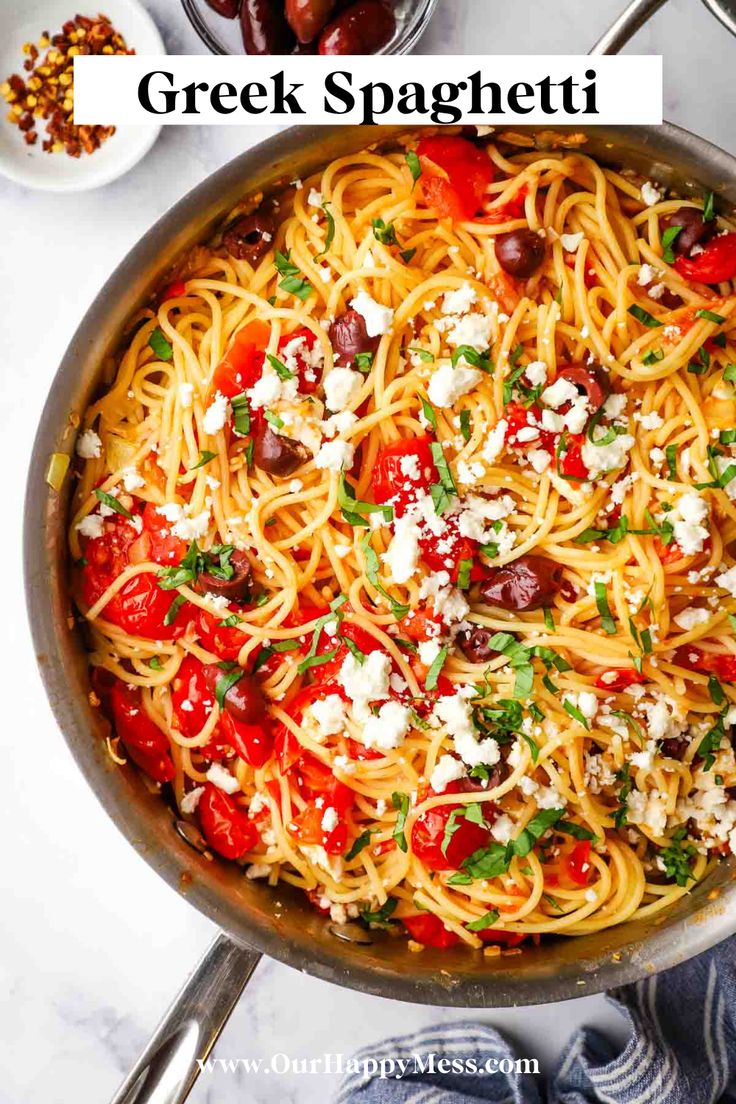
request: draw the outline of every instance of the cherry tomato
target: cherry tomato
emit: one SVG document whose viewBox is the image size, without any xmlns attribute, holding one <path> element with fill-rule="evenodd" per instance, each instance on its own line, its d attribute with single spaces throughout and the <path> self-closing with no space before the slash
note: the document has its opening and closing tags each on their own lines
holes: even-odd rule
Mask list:
<svg viewBox="0 0 736 1104">
<path fill-rule="evenodd" d="M 158 513 L 154 504 L 149 502 L 145 505 L 142 516 L 143 529 L 139 538 L 130 548 L 129 555 L 130 562 L 141 562 L 148 559 L 165 566 L 175 565 L 181 562 L 188 549 L 187 543 L 171 533 L 170 525 L 163 516 Z"/>
<path fill-rule="evenodd" d="M 344 661 L 349 653 L 347 645 L 329 636 L 323 631 L 317 651 L 320 655 L 326 654 L 337 648 L 336 656 L 326 663 L 317 666 L 311 669 L 312 676 L 318 682 L 330 682 L 336 679 Z M 339 630 L 341 637 L 350 639 L 365 655 L 381 650 L 381 645 L 373 635 L 366 630 L 347 621 L 342 621 Z"/>
<path fill-rule="evenodd" d="M 402 922 L 414 941 L 423 945 L 442 949 L 454 946 L 460 942 L 459 936 L 445 927 L 444 923 L 437 915 L 430 913 L 421 913 L 414 916 L 402 918 Z"/>
<path fill-rule="evenodd" d="M 263 724 L 257 724 L 249 725 L 233 718 L 229 712 L 223 711 L 220 722 L 221 732 L 221 740 L 230 746 L 243 760 L 256 769 L 262 767 L 271 756 L 273 749 L 273 738 L 269 729 Z"/>
<path fill-rule="evenodd" d="M 644 683 L 647 679 L 645 675 L 632 668 L 617 669 L 610 669 L 603 672 L 596 678 L 594 685 L 598 688 L 616 693 L 624 691 L 632 685 Z"/>
<path fill-rule="evenodd" d="M 423 139 L 419 144 L 417 152 L 422 166 L 422 186 L 425 203 L 436 210 L 439 217 L 457 220 L 470 220 L 477 215 L 485 197 L 487 187 L 495 178 L 494 167 L 487 154 L 467 140 L 459 137 L 440 136 Z"/>
<path fill-rule="evenodd" d="M 525 939 L 529 938 L 528 934 L 490 928 L 474 932 L 484 943 L 504 945 L 510 947 L 515 947 L 522 943 Z"/>
<path fill-rule="evenodd" d="M 292 821 L 289 826 L 289 830 L 304 844 L 322 846 L 327 854 L 336 855 L 343 854 L 347 848 L 348 836 L 348 826 L 343 820 L 339 819 L 335 827 L 328 830 L 323 827 L 323 819 L 335 806 L 331 804 L 327 798 L 319 806 L 313 802 L 307 805 Z"/>
<path fill-rule="evenodd" d="M 170 744 L 167 737 L 148 715 L 143 707 L 141 691 L 116 678 L 109 690 L 109 703 L 115 730 L 133 761 L 156 782 L 164 783 L 174 779 L 175 770 L 170 751 Z"/>
<path fill-rule="evenodd" d="M 541 409 L 534 405 L 527 408 L 519 403 L 512 402 L 507 405 L 503 416 L 507 423 L 505 435 L 505 442 L 515 448 L 522 449 L 537 449 L 541 448 L 553 454 L 555 447 L 555 436 L 550 431 L 539 429 L 538 436 L 529 441 L 518 441 L 518 435 L 520 430 L 532 427 L 539 428 L 542 414 Z"/>
<path fill-rule="evenodd" d="M 514 195 L 510 200 L 498 206 L 491 207 L 484 216 L 476 221 L 488 224 L 498 224 L 518 219 L 524 216 L 526 199 L 529 189 L 525 183 Z"/>
<path fill-rule="evenodd" d="M 170 299 L 181 297 L 186 294 L 186 283 L 182 280 L 177 280 L 166 286 L 161 294 L 160 301 L 164 302 Z"/>
<path fill-rule="evenodd" d="M 584 281 L 586 288 L 590 289 L 598 285 L 598 277 L 594 267 L 587 265 L 584 272 Z M 563 258 L 565 265 L 573 271 L 576 267 L 576 253 L 564 253 Z"/>
<path fill-rule="evenodd" d="M 270 326 L 260 321 L 253 321 L 237 332 L 229 348 L 215 370 L 210 388 L 213 393 L 218 391 L 228 398 L 233 398 L 254 385 L 261 378 L 266 346 L 270 336 Z"/>
<path fill-rule="evenodd" d="M 316 392 L 320 382 L 316 370 L 310 366 L 303 350 L 304 346 L 295 355 L 299 382 L 298 391 L 304 394 L 311 394 Z M 281 354 L 286 347 L 293 342 L 302 338 L 308 351 L 312 351 L 317 342 L 315 334 L 309 329 L 305 327 L 301 327 L 292 333 L 281 337 L 278 344 L 278 353 Z"/>
<path fill-rule="evenodd" d="M 653 545 L 655 553 L 662 564 L 665 565 L 677 562 L 684 558 L 684 554 L 678 544 L 674 540 L 666 545 L 662 543 L 659 537 L 655 536 L 653 539 Z"/>
<path fill-rule="evenodd" d="M 379 451 L 373 470 L 373 491 L 375 503 L 392 502 L 395 516 L 400 517 L 405 513 L 407 506 L 428 493 L 430 486 L 439 479 L 432 455 L 429 436 L 403 439 L 388 446 Z"/>
<path fill-rule="evenodd" d="M 104 607 L 101 616 L 132 635 L 157 640 L 169 640 L 181 635 L 186 629 L 188 621 L 185 610 L 180 608 L 171 624 L 164 624 L 176 595 L 159 587 L 155 575 L 143 572 L 129 581 Z M 104 520 L 104 531 L 101 537 L 85 540 L 83 544 L 85 563 L 81 571 L 81 595 L 88 606 L 92 606 L 130 563 L 131 552 L 140 536 L 129 520 L 117 514 Z"/>
<path fill-rule="evenodd" d="M 227 859 L 236 860 L 255 847 L 258 841 L 258 832 L 255 825 L 229 795 L 220 790 L 211 783 L 206 782 L 197 807 L 201 828 L 207 842 L 211 848 Z"/>
<path fill-rule="evenodd" d="M 222 660 L 235 661 L 246 639 L 243 633 L 236 626 L 224 626 L 220 623 L 228 617 L 231 611 L 225 610 L 221 613 L 214 614 L 210 611 L 198 608 L 196 616 L 196 627 L 200 641 L 204 648 L 220 657 Z"/>
<path fill-rule="evenodd" d="M 459 869 L 464 861 L 477 850 L 488 846 L 491 836 L 489 829 L 458 815 L 455 822 L 458 826 L 453 833 L 445 852 L 442 848 L 447 823 L 454 811 L 461 812 L 463 806 L 451 805 L 440 805 L 422 814 L 415 823 L 412 833 L 412 846 L 415 856 L 431 870 L 438 871 Z M 460 792 L 452 783 L 444 792 Z"/>
<path fill-rule="evenodd" d="M 209 690 L 205 677 L 203 664 L 193 655 L 186 654 L 173 681 L 171 689 L 172 704 L 177 727 L 188 738 L 194 737 L 201 731 L 208 719 L 215 705 L 214 695 Z"/>
<path fill-rule="evenodd" d="M 477 542 L 460 534 L 458 519 L 453 515 L 443 518 L 445 528 L 440 539 L 432 535 L 420 538 L 419 543 L 423 562 L 434 571 L 447 571 L 450 575 L 451 581 L 456 583 L 463 561 L 471 561 L 470 576 L 471 583 L 484 577 L 485 570 L 482 564 L 476 561 Z"/>
<path fill-rule="evenodd" d="M 422 642 L 432 639 L 439 639 L 446 630 L 445 624 L 439 616 L 434 614 L 425 606 L 420 606 L 400 621 L 401 637 L 417 642 Z"/>
<path fill-rule="evenodd" d="M 585 439 L 583 434 L 568 434 L 565 440 L 565 451 L 560 454 L 558 462 L 559 466 L 559 474 L 573 481 L 586 481 L 589 477 L 589 472 L 582 458 L 582 449 Z"/>
<path fill-rule="evenodd" d="M 588 839 L 576 843 L 564 861 L 564 870 L 566 874 L 576 885 L 583 886 L 587 885 L 592 868 L 590 861 L 591 843 Z"/>
<path fill-rule="evenodd" d="M 695 257 L 678 256 L 674 266 L 677 272 L 686 280 L 709 284 L 716 284 L 732 280 L 736 275 L 736 231 L 713 238 Z"/>
<path fill-rule="evenodd" d="M 683 645 L 676 650 L 674 657 L 675 664 L 699 673 L 706 673 L 715 675 L 721 682 L 736 682 L 736 655 L 707 653 L 698 648 L 688 645 Z"/>
</svg>

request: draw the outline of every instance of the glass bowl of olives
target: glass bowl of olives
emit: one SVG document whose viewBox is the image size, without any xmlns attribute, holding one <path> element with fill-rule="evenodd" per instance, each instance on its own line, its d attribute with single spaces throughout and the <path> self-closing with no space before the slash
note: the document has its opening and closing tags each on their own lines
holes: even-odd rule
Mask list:
<svg viewBox="0 0 736 1104">
<path fill-rule="evenodd" d="M 438 0 L 182 0 L 183 7 L 192 25 L 207 48 L 214 54 L 312 54 L 335 55 L 358 54 L 407 54 L 414 48 L 429 22 Z"/>
</svg>

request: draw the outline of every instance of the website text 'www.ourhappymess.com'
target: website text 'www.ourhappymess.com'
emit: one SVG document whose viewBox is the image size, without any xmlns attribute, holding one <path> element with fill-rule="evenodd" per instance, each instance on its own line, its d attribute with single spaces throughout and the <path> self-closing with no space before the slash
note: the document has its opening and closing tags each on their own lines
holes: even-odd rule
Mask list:
<svg viewBox="0 0 736 1104">
<path fill-rule="evenodd" d="M 505 1058 L 451 1057 L 438 1053 L 411 1054 L 407 1057 L 352 1057 L 328 1053 L 314 1057 L 296 1057 L 280 1052 L 266 1058 L 218 1058 L 196 1059 L 201 1074 L 242 1073 L 254 1075 L 274 1074 L 281 1077 L 289 1074 L 304 1075 L 361 1075 L 366 1078 L 397 1079 L 423 1074 L 507 1075 L 516 1073 L 539 1074 L 539 1060 L 532 1058 Z"/>
</svg>

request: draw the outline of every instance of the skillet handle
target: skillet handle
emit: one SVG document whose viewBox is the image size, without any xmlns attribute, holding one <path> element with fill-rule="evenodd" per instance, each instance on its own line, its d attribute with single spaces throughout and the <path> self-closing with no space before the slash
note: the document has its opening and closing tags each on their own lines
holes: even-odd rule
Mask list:
<svg viewBox="0 0 736 1104">
<path fill-rule="evenodd" d="M 631 0 L 631 2 L 618 19 L 590 50 L 590 55 L 600 55 L 617 54 L 635 33 L 662 7 L 666 0 Z"/>
<path fill-rule="evenodd" d="M 206 1059 L 260 960 L 260 953 L 241 946 L 220 932 L 172 1003 L 133 1069 L 112 1099 L 111 1104 L 180 1104 L 185 1101 L 200 1072 L 200 1067 L 194 1059 Z"/>
</svg>

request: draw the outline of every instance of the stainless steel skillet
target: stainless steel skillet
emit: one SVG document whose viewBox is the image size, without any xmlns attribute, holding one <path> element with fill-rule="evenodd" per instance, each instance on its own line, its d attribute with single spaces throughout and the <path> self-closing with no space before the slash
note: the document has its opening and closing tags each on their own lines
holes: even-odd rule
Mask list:
<svg viewBox="0 0 736 1104">
<path fill-rule="evenodd" d="M 115 1101 L 172 1104 L 184 1099 L 197 1074 L 193 1059 L 207 1054 L 262 953 L 321 978 L 368 993 L 425 1004 L 468 1007 L 494 1007 L 553 1002 L 600 991 L 674 965 L 720 941 L 736 930 L 736 888 L 733 865 L 725 864 L 666 916 L 578 939 L 549 942 L 520 956 L 492 961 L 463 950 L 407 955 L 403 941 L 365 934 L 358 943 L 316 915 L 302 895 L 279 888 L 277 910 L 273 891 L 245 879 L 236 867 L 205 859 L 178 834 L 171 812 L 159 797 L 151 795 L 134 769 L 115 767 L 106 754 L 98 717 L 89 704 L 86 656 L 80 634 L 69 628 L 65 536 L 68 484 L 60 496 L 50 490 L 43 479 L 50 454 L 74 449 L 74 416 L 83 410 L 104 377 L 130 314 L 145 300 L 172 261 L 194 243 L 205 238 L 240 197 L 310 173 L 328 160 L 375 142 L 391 143 L 402 131 L 395 127 L 320 128 L 296 127 L 251 149 L 213 174 L 158 221 L 111 276 L 88 311 L 60 365 L 47 400 L 31 458 L 25 514 L 25 572 L 29 616 L 42 675 L 56 718 L 78 763 L 105 808 L 127 839 L 162 877 L 223 930 L 171 1010 Z M 606 163 L 629 167 L 687 194 L 713 189 L 729 204 L 736 205 L 736 159 L 675 126 L 636 128 L 599 127 L 591 129 L 584 149 Z M 544 149 L 550 138 L 536 128 L 513 127 Z"/>
</svg>

